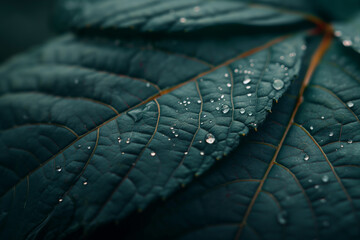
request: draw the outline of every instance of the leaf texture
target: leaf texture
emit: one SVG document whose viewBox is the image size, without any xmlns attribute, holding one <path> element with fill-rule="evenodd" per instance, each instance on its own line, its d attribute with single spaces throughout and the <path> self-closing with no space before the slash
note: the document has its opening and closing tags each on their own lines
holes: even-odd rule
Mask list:
<svg viewBox="0 0 360 240">
<path fill-rule="evenodd" d="M 359 224 L 360 203 L 359 178 L 359 161 L 360 105 L 359 56 L 335 42 L 317 68 L 303 96 L 297 101 L 295 96 L 299 96 L 296 85 L 282 98 L 259 132 L 253 134 L 231 155 L 191 185 L 151 213 L 144 232 L 146 238 L 155 239 L 327 239 L 356 239 L 360 237 Z"/>
<path fill-rule="evenodd" d="M 359 31 L 360 25 L 360 16 L 359 14 L 350 20 L 342 22 L 337 22 L 334 24 L 335 32 L 335 36 L 339 37 L 345 47 L 350 47 L 352 48 L 359 53 L 360 53 L 360 29 Z"/>
<path fill-rule="evenodd" d="M 304 44 L 303 35 L 277 37 L 261 35 L 249 45 L 248 37 L 204 38 L 196 41 L 184 39 L 137 41 L 84 38 L 66 35 L 29 54 L 13 60 L 1 68 L 0 95 L 0 107 L 2 114 L 0 120 L 0 175 L 7 180 L 0 183 L 0 208 L 2 212 L 0 238 L 20 239 L 37 237 L 40 232 L 46 230 L 48 238 L 55 238 L 83 228 L 87 230 L 100 224 L 121 219 L 137 209 L 142 210 L 155 199 L 168 196 L 182 185 L 189 183 L 195 175 L 199 175 L 238 145 L 240 137 L 263 122 L 274 101 L 279 99 L 299 71 Z M 274 87 L 276 81 L 280 86 Z M 221 51 L 221 55 L 213 55 Z"/>
</svg>

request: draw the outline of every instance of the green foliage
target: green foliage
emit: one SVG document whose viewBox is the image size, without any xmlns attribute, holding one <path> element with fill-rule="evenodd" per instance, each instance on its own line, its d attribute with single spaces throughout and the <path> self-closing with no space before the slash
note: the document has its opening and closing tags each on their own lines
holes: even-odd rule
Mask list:
<svg viewBox="0 0 360 240">
<path fill-rule="evenodd" d="M 320 12 L 316 6 L 301 0 L 295 4 L 285 1 L 244 1 L 74 0 L 58 2 L 57 24 L 70 32 L 26 54 L 13 58 L 0 68 L 0 176 L 0 239 L 50 239 L 81 238 L 102 235 L 104 226 L 119 236 L 141 239 L 281 239 L 359 239 L 360 190 L 356 187 L 359 183 L 360 89 L 359 57 L 357 52 L 332 39 L 332 27 L 321 20 L 322 16 L 338 16 L 332 11 L 316 16 Z M 358 19 L 343 22 L 334 17 L 337 31 L 343 31 L 342 37 L 352 38 L 352 47 L 358 51 L 356 31 L 352 31 Z"/>
</svg>

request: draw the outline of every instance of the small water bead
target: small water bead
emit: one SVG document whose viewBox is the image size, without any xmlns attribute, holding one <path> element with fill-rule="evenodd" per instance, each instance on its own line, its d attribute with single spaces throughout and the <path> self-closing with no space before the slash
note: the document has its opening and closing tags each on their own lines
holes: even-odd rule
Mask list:
<svg viewBox="0 0 360 240">
<path fill-rule="evenodd" d="M 308 182 L 311 183 L 314 181 L 311 179 L 309 179 Z"/>
<path fill-rule="evenodd" d="M 321 116 L 321 119 L 324 120 L 326 118 L 323 116 Z"/>
<path fill-rule="evenodd" d="M 89 183 L 86 181 L 84 181 L 83 184 L 85 186 Z"/>
<path fill-rule="evenodd" d="M 219 86 L 218 88 L 220 92 L 221 91 L 223 90 L 222 87 Z"/>
<path fill-rule="evenodd" d="M 118 143 L 121 143 L 122 139 L 120 137 L 116 138 L 118 139 Z"/>
<path fill-rule="evenodd" d="M 246 89 L 250 89 L 252 87 L 250 86 L 246 86 Z"/>
<path fill-rule="evenodd" d="M 91 146 L 88 146 L 87 149 L 90 150 L 91 148 Z"/>
<path fill-rule="evenodd" d="M 63 202 L 63 200 L 64 199 L 60 198 L 58 199 L 59 203 Z"/>
<path fill-rule="evenodd" d="M 182 17 L 178 20 L 182 23 L 186 23 L 187 19 L 184 17 Z"/>
<path fill-rule="evenodd" d="M 59 166 L 56 166 L 56 170 L 57 172 L 61 172 L 62 170 L 63 169 Z"/>
<path fill-rule="evenodd" d="M 126 153 L 122 152 L 120 153 L 123 155 Z"/>
<path fill-rule="evenodd" d="M 219 111 L 220 109 L 220 107 L 216 107 L 215 109 Z"/>
<path fill-rule="evenodd" d="M 214 99 L 210 99 L 210 102 L 213 103 L 214 101 Z"/>
<path fill-rule="evenodd" d="M 315 185 L 314 187 L 315 189 L 319 189 L 321 187 L 319 185 Z"/>
<path fill-rule="evenodd" d="M 340 37 L 342 34 L 342 32 L 340 31 L 335 31 L 334 34 L 336 37 Z"/>
<path fill-rule="evenodd" d="M 284 56 L 280 56 L 280 60 L 284 60 L 286 58 Z"/>
<path fill-rule="evenodd" d="M 196 103 L 201 104 L 201 100 L 200 99 L 196 101 L 198 102 Z"/>
<path fill-rule="evenodd" d="M 224 75 L 226 78 L 230 76 L 228 75 L 230 74 L 226 73 Z"/>
<path fill-rule="evenodd" d="M 345 146 L 342 144 L 339 146 L 342 148 Z"/>
<path fill-rule="evenodd" d="M 224 113 L 225 114 L 229 112 L 230 110 L 229 106 L 227 105 L 223 105 L 221 109 L 223 110 L 221 110 L 223 114 Z"/>
<path fill-rule="evenodd" d="M 348 140 L 347 142 L 348 144 L 352 144 L 353 142 L 353 140 Z"/>
<path fill-rule="evenodd" d="M 294 52 L 290 53 L 289 54 L 290 57 L 295 57 L 296 55 L 296 53 Z"/>
<path fill-rule="evenodd" d="M 275 79 L 272 85 L 275 90 L 279 90 L 283 88 L 284 87 L 284 83 L 283 81 L 279 79 Z"/>
<path fill-rule="evenodd" d="M 184 155 L 188 155 L 188 152 L 184 152 Z"/>
<path fill-rule="evenodd" d="M 331 137 L 335 134 L 332 132 L 330 132 L 329 135 Z"/>
<path fill-rule="evenodd" d="M 236 67 L 234 70 L 234 73 L 238 73 L 239 71 L 238 67 L 237 69 Z"/>
<path fill-rule="evenodd" d="M 219 98 L 223 99 L 224 97 L 224 95 L 220 95 L 222 96 Z"/>
<path fill-rule="evenodd" d="M 252 116 L 253 114 L 254 113 L 249 113 L 248 116 Z"/>
<path fill-rule="evenodd" d="M 77 146 L 78 148 L 82 148 L 80 147 L 83 145 L 79 144 Z"/>
<path fill-rule="evenodd" d="M 324 183 L 328 182 L 329 181 L 329 177 L 327 175 L 323 175 L 321 179 Z"/>
<path fill-rule="evenodd" d="M 153 158 L 156 154 L 155 152 L 151 152 L 150 154 Z"/>
<path fill-rule="evenodd" d="M 250 93 L 248 93 L 247 96 L 250 97 L 253 95 Z"/>
<path fill-rule="evenodd" d="M 245 109 L 244 108 L 240 108 L 239 110 L 241 114 L 244 114 L 245 113 Z"/>
<path fill-rule="evenodd" d="M 342 42 L 344 46 L 346 46 L 347 47 L 352 45 L 352 41 L 350 40 L 343 40 L 343 42 Z"/>
<path fill-rule="evenodd" d="M 326 203 L 327 202 L 326 198 L 321 198 L 320 201 L 322 203 Z"/>
<path fill-rule="evenodd" d="M 311 131 L 312 130 L 315 128 L 312 126 L 309 127 Z"/>
<path fill-rule="evenodd" d="M 215 138 L 213 134 L 209 133 L 206 135 L 206 140 L 205 141 L 209 144 L 213 144 L 215 142 Z"/>
<path fill-rule="evenodd" d="M 200 11 L 200 7 L 198 6 L 196 6 L 193 8 L 194 12 L 199 12 Z"/>
<path fill-rule="evenodd" d="M 205 114 L 203 116 L 205 119 L 207 115 Z"/>
<path fill-rule="evenodd" d="M 279 224 L 284 225 L 287 223 L 287 212 L 283 210 L 281 211 L 277 214 L 277 219 L 279 223 Z"/>
<path fill-rule="evenodd" d="M 301 47 L 301 51 L 302 49 L 303 51 L 307 49 L 307 46 L 306 45 L 302 45 Z"/>
<path fill-rule="evenodd" d="M 247 78 L 243 80 L 243 84 L 245 84 L 245 85 L 250 83 L 251 81 L 251 79 L 249 78 Z"/>
<path fill-rule="evenodd" d="M 150 87 L 150 83 L 146 83 L 146 87 Z"/>
<path fill-rule="evenodd" d="M 308 156 L 310 155 L 305 154 L 304 156 L 304 160 L 307 161 L 308 161 L 310 157 Z"/>
<path fill-rule="evenodd" d="M 231 88 L 230 87 L 232 86 L 231 83 L 227 83 L 227 87 Z"/>
<path fill-rule="evenodd" d="M 203 156 L 204 154 L 204 152 L 200 152 L 200 155 Z"/>
<path fill-rule="evenodd" d="M 129 144 L 130 142 L 130 138 L 127 138 L 126 143 Z"/>
<path fill-rule="evenodd" d="M 355 105 L 354 104 L 352 101 L 348 101 L 347 104 L 348 107 L 351 108 Z"/>
</svg>

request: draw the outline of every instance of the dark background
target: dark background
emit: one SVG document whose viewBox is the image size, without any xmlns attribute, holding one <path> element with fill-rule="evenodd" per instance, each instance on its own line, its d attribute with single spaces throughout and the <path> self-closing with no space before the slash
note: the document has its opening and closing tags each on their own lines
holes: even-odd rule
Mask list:
<svg viewBox="0 0 360 240">
<path fill-rule="evenodd" d="M 48 39 L 55 36 L 54 28 L 51 24 L 51 17 L 53 12 L 54 0 L 0 0 L 0 64 L 15 54 L 24 51 L 42 43 Z"/>
</svg>

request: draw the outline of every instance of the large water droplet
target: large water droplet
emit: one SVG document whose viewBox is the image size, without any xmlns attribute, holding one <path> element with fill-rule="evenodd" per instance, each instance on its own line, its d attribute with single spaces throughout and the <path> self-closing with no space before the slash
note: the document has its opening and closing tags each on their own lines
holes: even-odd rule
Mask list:
<svg viewBox="0 0 360 240">
<path fill-rule="evenodd" d="M 215 142 L 215 138 L 213 134 L 209 133 L 206 135 L 206 142 L 209 144 L 213 144 Z"/>
<path fill-rule="evenodd" d="M 325 183 L 329 181 L 329 177 L 327 175 L 323 175 L 322 178 L 321 178 L 324 183 Z"/>
<path fill-rule="evenodd" d="M 247 78 L 243 80 L 243 84 L 245 84 L 245 85 L 250 83 L 251 81 L 251 79 L 249 78 Z"/>
<path fill-rule="evenodd" d="M 272 85 L 275 90 L 279 90 L 283 88 L 284 87 L 284 83 L 283 81 L 279 79 L 275 79 Z"/>
<path fill-rule="evenodd" d="M 281 211 L 277 214 L 277 219 L 279 223 L 279 224 L 284 225 L 287 223 L 287 212 L 283 210 Z"/>
<path fill-rule="evenodd" d="M 151 152 L 150 154 L 151 156 L 155 156 L 157 154 L 155 152 Z"/>
<path fill-rule="evenodd" d="M 224 113 L 224 114 L 228 113 L 230 109 L 228 105 L 223 105 L 221 109 L 222 113 Z"/>
<path fill-rule="evenodd" d="M 352 101 L 348 101 L 347 104 L 348 107 L 351 108 L 355 105 L 354 104 Z"/>
<path fill-rule="evenodd" d="M 243 108 L 241 108 L 239 109 L 241 114 L 244 114 L 245 113 L 245 109 Z"/>
</svg>

